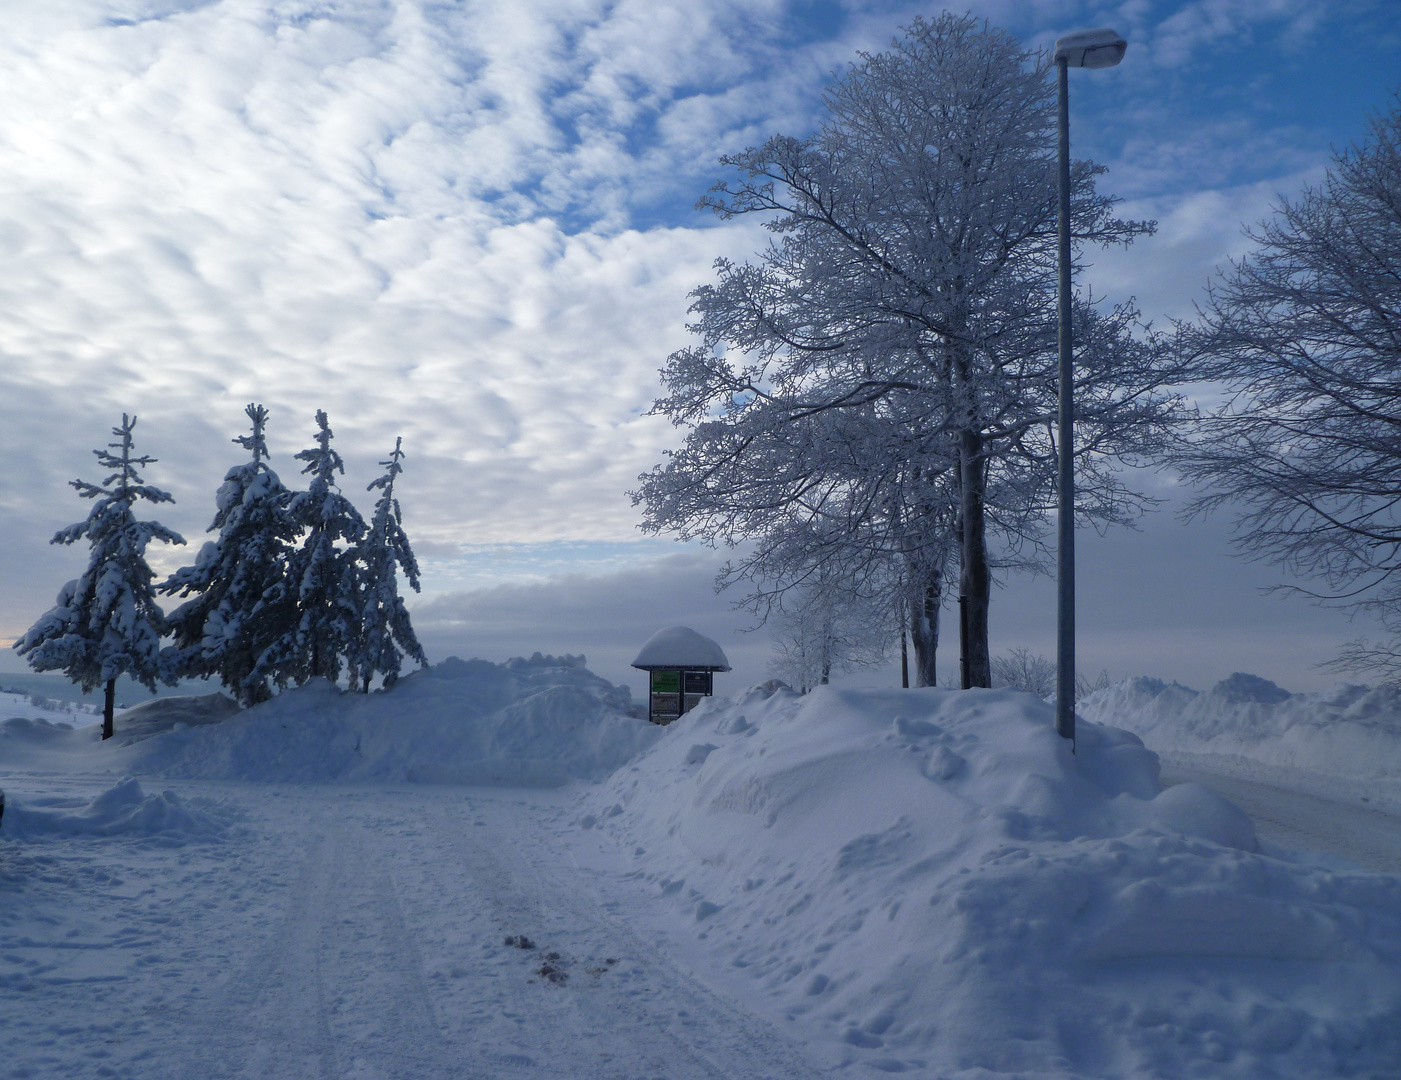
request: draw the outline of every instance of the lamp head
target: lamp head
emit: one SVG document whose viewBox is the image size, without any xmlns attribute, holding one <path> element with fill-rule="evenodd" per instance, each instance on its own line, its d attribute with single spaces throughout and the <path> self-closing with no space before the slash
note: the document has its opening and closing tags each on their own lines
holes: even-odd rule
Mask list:
<svg viewBox="0 0 1401 1080">
<path fill-rule="evenodd" d="M 1065 59 L 1069 67 L 1081 67 L 1094 69 L 1115 66 L 1122 60 L 1128 43 L 1113 30 L 1108 28 L 1098 28 L 1073 32 L 1056 39 L 1053 58 L 1057 61 Z"/>
</svg>

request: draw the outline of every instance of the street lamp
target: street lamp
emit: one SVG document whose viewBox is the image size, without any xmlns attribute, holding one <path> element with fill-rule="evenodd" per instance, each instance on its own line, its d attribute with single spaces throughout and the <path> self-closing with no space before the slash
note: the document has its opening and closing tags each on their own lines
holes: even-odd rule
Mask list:
<svg viewBox="0 0 1401 1080">
<path fill-rule="evenodd" d="M 1103 68 L 1119 64 L 1128 44 L 1113 29 L 1101 28 L 1073 32 L 1056 40 L 1054 52 L 1058 81 L 1058 203 L 1059 319 L 1058 514 L 1058 585 L 1056 731 L 1073 742 L 1075 735 L 1075 617 L 1074 572 L 1073 381 L 1071 319 L 1070 182 L 1068 96 L 1068 67 Z"/>
</svg>

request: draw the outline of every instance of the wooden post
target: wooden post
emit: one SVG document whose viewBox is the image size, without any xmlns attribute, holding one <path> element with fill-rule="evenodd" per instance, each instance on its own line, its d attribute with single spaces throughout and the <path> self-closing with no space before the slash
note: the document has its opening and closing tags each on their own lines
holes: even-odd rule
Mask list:
<svg viewBox="0 0 1401 1080">
<path fill-rule="evenodd" d="M 105 704 L 102 740 L 110 739 L 114 733 L 114 722 L 115 678 L 107 680 L 105 691 Z"/>
</svg>

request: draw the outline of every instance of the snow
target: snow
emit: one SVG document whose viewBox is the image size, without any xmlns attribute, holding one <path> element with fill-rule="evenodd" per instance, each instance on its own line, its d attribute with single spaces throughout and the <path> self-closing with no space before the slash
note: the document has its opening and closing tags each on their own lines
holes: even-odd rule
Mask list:
<svg viewBox="0 0 1401 1080">
<path fill-rule="evenodd" d="M 1293 694 L 1256 675 L 1237 673 L 1204 692 L 1150 678 L 1132 678 L 1088 696 L 1076 705 L 1079 715 L 1135 732 L 1156 751 L 1218 771 L 1255 775 L 1263 764 L 1297 786 L 1329 794 L 1341 784 L 1350 789 L 1361 786 L 1369 796 L 1401 809 L 1401 689 L 1340 683 L 1319 693 Z"/>
<path fill-rule="evenodd" d="M 132 771 L 172 777 L 310 782 L 383 781 L 553 787 L 575 779 L 601 779 L 655 740 L 660 730 L 632 715 L 629 693 L 586 670 L 581 658 L 536 655 L 503 664 L 453 658 L 400 679 L 390 692 L 347 693 L 326 680 L 315 680 L 211 728 L 179 730 L 143 744 L 127 764 Z"/>
<path fill-rule="evenodd" d="M 27 839 L 48 836 L 135 836 L 155 838 L 175 847 L 190 839 L 213 839 L 221 837 L 227 829 L 230 813 L 226 807 L 215 813 L 201 806 L 187 806 L 173 790 L 147 795 L 136 779 L 128 777 L 87 801 L 62 796 L 45 799 L 33 799 L 24 804 L 7 806 L 0 824 L 0 837 Z"/>
<path fill-rule="evenodd" d="M 39 713 L 0 724 L 0 1044 L 8 1075 L 401 1076 L 757 1078 L 898 1073 L 943 1079 L 1388 1076 L 1401 1056 L 1401 878 L 1262 842 L 1249 816 L 1201 783 L 1160 784 L 1158 757 L 1130 732 L 1084 719 L 1073 756 L 1044 701 L 1012 691 L 753 690 L 707 701 L 665 729 L 633 717 L 628 693 L 588 672 L 580 657 L 533 657 L 500 664 L 452 659 L 367 696 L 318 681 L 212 724 L 175 726 L 124 746 Z M 1309 728 L 1308 702 L 1237 679 L 1195 725 L 1240 750 L 1263 730 Z M 1315 720 L 1331 709 L 1385 727 L 1385 696 L 1317 697 Z M 1319 744 L 1347 765 L 1351 737 Z"/>
<path fill-rule="evenodd" d="M 186 695 L 153 699 L 123 711 L 114 724 L 114 737 L 124 744 L 137 741 L 178 728 L 220 723 L 240 712 L 239 704 L 218 692 L 205 695 Z"/>
<path fill-rule="evenodd" d="M 723 650 L 717 642 L 685 626 L 674 626 L 657 631 L 642 647 L 631 666 L 641 668 L 712 668 L 729 672 L 730 666 Z"/>
<path fill-rule="evenodd" d="M 668 728 L 665 739 L 589 799 L 594 826 L 637 855 L 634 870 L 659 905 L 706 936 L 705 949 L 774 1014 L 796 1018 L 840 1051 L 836 1063 L 937 1075 L 1187 1075 L 1213 1061 L 1242 1076 L 1323 1076 L 1380 1068 L 1401 1058 L 1401 878 L 1331 871 L 1283 853 L 1263 854 L 1246 815 L 1197 783 L 1159 788 L 1157 759 L 1131 734 L 1084 721 L 1075 757 L 1054 733 L 1051 706 L 1014 691 L 846 691 L 826 687 L 805 696 L 755 691 L 733 703 L 709 701 Z"/>
</svg>

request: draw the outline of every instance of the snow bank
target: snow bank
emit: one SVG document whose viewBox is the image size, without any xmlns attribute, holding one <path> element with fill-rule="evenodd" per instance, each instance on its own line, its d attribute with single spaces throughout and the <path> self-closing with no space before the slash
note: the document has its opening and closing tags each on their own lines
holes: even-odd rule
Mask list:
<svg viewBox="0 0 1401 1080">
<path fill-rule="evenodd" d="M 1131 733 L 1082 722 L 1077 756 L 1054 732 L 1051 706 L 1017 691 L 858 691 L 824 688 L 806 696 L 757 689 L 736 700 L 711 699 L 669 727 L 655 747 L 586 796 L 581 825 L 611 834 L 631 856 L 636 873 L 675 920 L 720 955 L 731 976 L 758 979 L 775 1014 L 818 1026 L 851 1064 L 944 1077 L 1031 1076 L 1326 1076 L 1392 1069 L 1401 1056 L 1401 877 L 1338 873 L 1261 854 L 1245 814 L 1198 784 L 1159 789 L 1156 757 Z"/>
<path fill-rule="evenodd" d="M 191 727 L 220 723 L 240 712 L 240 706 L 232 699 L 218 692 L 205 695 L 187 695 L 152 699 L 124 711 L 114 718 L 114 737 L 123 745 L 134 743 L 180 726 Z"/>
<path fill-rule="evenodd" d="M 17 802 L 10 797 L 0 820 L 0 837 L 7 839 L 31 839 L 54 836 L 131 836 L 155 838 L 168 845 L 178 845 L 190 840 L 220 840 L 227 832 L 230 810 L 213 810 L 202 799 L 199 806 L 188 805 L 173 792 L 168 790 L 156 795 L 146 795 L 137 779 L 129 777 L 89 801 L 52 797 Z"/>
<path fill-rule="evenodd" d="M 15 717 L 0 721 L 0 773 L 17 768 L 50 768 L 66 763 L 68 755 L 74 751 L 88 746 L 101 736 L 100 724 L 76 728 L 67 721 L 52 721 L 44 717 Z"/>
<path fill-rule="evenodd" d="M 127 768 L 168 776 L 285 781 L 398 781 L 521 786 L 559 786 L 573 779 L 600 779 L 653 742 L 660 729 L 632 715 L 629 692 L 596 676 L 583 665 L 583 658 L 536 655 L 502 664 L 453 658 L 399 680 L 391 689 L 367 695 L 345 692 L 325 680 L 316 680 L 213 726 L 171 731 L 138 745 Z"/>
<path fill-rule="evenodd" d="M 1236 673 L 1204 693 L 1179 685 L 1143 677 L 1126 680 L 1090 695 L 1077 704 L 1077 712 L 1085 718 L 1135 731 L 1153 749 L 1168 753 L 1244 759 L 1278 767 L 1388 784 L 1401 798 L 1401 689 L 1340 684 L 1320 693 L 1293 694 L 1258 676 Z"/>
</svg>

